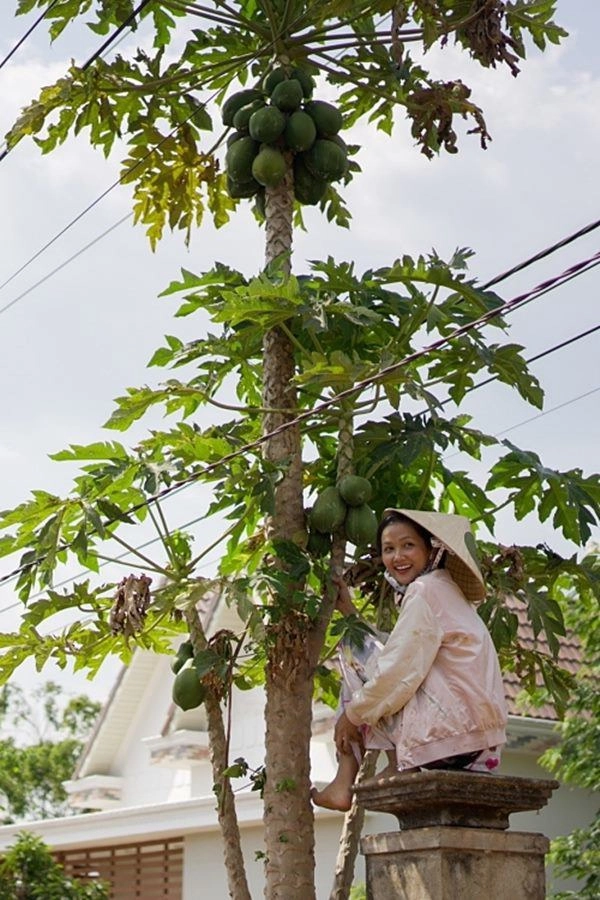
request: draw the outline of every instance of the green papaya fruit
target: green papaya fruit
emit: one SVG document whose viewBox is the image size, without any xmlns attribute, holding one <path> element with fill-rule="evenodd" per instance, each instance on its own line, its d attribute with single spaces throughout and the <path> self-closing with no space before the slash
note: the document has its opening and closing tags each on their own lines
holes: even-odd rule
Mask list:
<svg viewBox="0 0 600 900">
<path fill-rule="evenodd" d="M 305 99 L 309 99 L 312 95 L 314 89 L 315 83 L 313 78 L 301 68 L 293 68 L 290 77 L 300 82 Z"/>
<path fill-rule="evenodd" d="M 183 710 L 189 710 L 197 707 L 204 701 L 206 694 L 206 690 L 200 681 L 193 667 L 188 667 L 181 670 L 176 676 L 173 684 L 172 695 L 173 702 Z"/>
<path fill-rule="evenodd" d="M 343 177 L 347 169 L 347 158 L 343 149 L 335 142 L 325 139 L 317 139 L 313 145 L 303 156 L 307 167 L 315 176 L 329 182 L 337 181 Z"/>
<path fill-rule="evenodd" d="M 252 165 L 252 176 L 259 184 L 268 187 L 275 187 L 281 182 L 285 175 L 287 166 L 285 159 L 281 153 L 273 147 L 265 146 L 258 154 L 255 158 Z"/>
<path fill-rule="evenodd" d="M 262 86 L 265 93 L 270 96 L 277 85 L 287 79 L 287 73 L 285 67 L 277 67 L 267 74 L 263 80 Z"/>
<path fill-rule="evenodd" d="M 255 111 L 250 117 L 248 125 L 250 136 L 256 141 L 267 144 L 272 143 L 283 133 L 286 123 L 286 118 L 283 112 L 276 107 L 272 106 L 266 106 L 261 109 Z"/>
<path fill-rule="evenodd" d="M 171 663 L 171 669 L 175 675 L 180 671 L 188 660 L 192 658 L 194 654 L 193 645 L 190 640 L 185 640 L 179 647 Z"/>
<path fill-rule="evenodd" d="M 221 110 L 223 124 L 227 126 L 233 125 L 233 118 L 238 110 L 252 102 L 262 97 L 262 92 L 255 89 L 245 89 L 234 94 L 225 101 Z"/>
<path fill-rule="evenodd" d="M 350 506 L 357 507 L 369 502 L 372 496 L 372 488 L 368 480 L 360 476 L 354 475 L 345 475 L 339 482 L 337 486 L 343 500 Z"/>
<path fill-rule="evenodd" d="M 307 150 L 312 146 L 316 139 L 316 127 L 310 116 L 301 110 L 296 110 L 289 118 L 285 127 L 284 134 L 285 145 L 291 150 L 295 152 L 302 152 Z"/>
<path fill-rule="evenodd" d="M 367 547 L 374 546 L 376 542 L 378 523 L 377 518 L 373 510 L 366 503 L 359 506 L 349 506 L 344 523 L 344 531 L 347 539 L 358 547 Z"/>
<path fill-rule="evenodd" d="M 228 175 L 227 178 L 227 187 L 229 195 L 234 199 L 244 199 L 252 197 L 258 192 L 261 186 L 253 177 L 249 181 L 240 182 L 236 181 Z"/>
<path fill-rule="evenodd" d="M 249 120 L 252 114 L 259 109 L 264 107 L 265 103 L 261 98 L 237 110 L 233 118 L 233 127 L 238 131 L 247 133 Z"/>
<path fill-rule="evenodd" d="M 326 181 L 318 178 L 309 171 L 304 162 L 303 158 L 304 154 L 295 157 L 293 166 L 294 170 L 294 193 L 297 200 L 301 203 L 307 205 L 315 205 L 321 200 L 327 189 L 328 185 Z"/>
<path fill-rule="evenodd" d="M 347 508 L 336 487 L 330 485 L 318 496 L 312 509 L 310 515 L 310 526 L 321 533 L 331 533 L 341 526 L 345 519 Z"/>
<path fill-rule="evenodd" d="M 228 135 L 226 143 L 227 149 L 234 143 L 243 137 L 248 136 L 244 133 L 239 131 L 233 131 Z"/>
<path fill-rule="evenodd" d="M 271 103 L 283 112 L 291 112 L 298 110 L 304 98 L 302 87 L 299 81 L 294 79 L 290 79 L 281 82 L 275 87 L 271 95 Z"/>
<path fill-rule="evenodd" d="M 343 126 L 343 119 L 339 110 L 331 104 L 324 101 L 309 101 L 304 104 L 304 110 L 313 118 L 319 137 L 328 137 L 337 134 Z"/>
<path fill-rule="evenodd" d="M 225 160 L 227 172 L 232 180 L 239 183 L 249 182 L 252 178 L 252 164 L 260 146 L 250 136 L 244 136 L 232 144 L 227 150 Z"/>
<path fill-rule="evenodd" d="M 309 531 L 307 543 L 307 552 L 312 556 L 318 558 L 324 557 L 331 552 L 332 542 L 331 535 L 320 532 L 315 529 L 310 529 Z"/>
</svg>

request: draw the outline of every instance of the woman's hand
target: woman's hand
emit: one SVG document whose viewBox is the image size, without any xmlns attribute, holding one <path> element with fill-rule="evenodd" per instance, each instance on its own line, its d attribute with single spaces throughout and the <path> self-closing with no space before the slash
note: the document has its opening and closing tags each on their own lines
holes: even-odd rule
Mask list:
<svg viewBox="0 0 600 900">
<path fill-rule="evenodd" d="M 334 733 L 334 739 L 338 753 L 348 755 L 354 753 L 350 744 L 354 743 L 358 744 L 362 751 L 363 747 L 362 735 L 360 729 L 349 720 L 345 713 L 342 713 L 336 723 Z"/>
<path fill-rule="evenodd" d="M 342 615 L 359 615 L 358 610 L 352 601 L 348 586 L 342 575 L 332 575 L 331 579 L 333 584 L 337 589 L 337 595 L 335 607 Z"/>
</svg>

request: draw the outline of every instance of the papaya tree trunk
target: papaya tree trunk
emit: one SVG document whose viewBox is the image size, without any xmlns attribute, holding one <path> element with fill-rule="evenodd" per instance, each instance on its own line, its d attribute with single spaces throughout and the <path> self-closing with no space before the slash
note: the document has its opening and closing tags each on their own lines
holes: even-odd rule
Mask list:
<svg viewBox="0 0 600 900">
<path fill-rule="evenodd" d="M 229 894 L 233 900 L 252 900 L 248 887 L 234 798 L 229 777 L 223 777 L 223 771 L 229 766 L 228 753 L 228 744 L 220 701 L 212 693 L 207 693 L 205 703 L 207 713 L 210 754 L 214 785 L 218 785 L 218 819 L 223 841 L 223 850 Z M 187 610 L 185 615 L 195 653 L 207 647 L 207 641 L 197 609 Z"/>
<path fill-rule="evenodd" d="M 313 815 L 309 797 L 310 785 L 310 747 L 312 708 L 312 672 L 307 660 L 306 627 L 302 616 L 290 608 L 272 629 L 266 670 L 265 743 L 266 783 L 264 793 L 264 817 L 266 852 L 265 896 L 271 900 L 311 900 L 315 897 L 314 878 L 314 846 Z M 275 490 L 274 511 L 268 523 L 271 538 L 293 540 L 305 531 L 302 489 L 302 465 L 300 427 L 292 427 L 267 440 L 264 446 L 264 457 L 281 469 Z M 297 410 L 296 394 L 292 381 L 295 371 L 293 346 L 284 329 L 274 328 L 265 335 L 263 347 L 263 404 L 269 411 L 264 414 L 263 429 L 266 434 L 294 417 Z M 287 276 L 291 270 L 293 191 L 293 174 L 289 164 L 286 177 L 277 188 L 266 190 L 266 266 L 280 256 L 280 271 Z"/>
</svg>

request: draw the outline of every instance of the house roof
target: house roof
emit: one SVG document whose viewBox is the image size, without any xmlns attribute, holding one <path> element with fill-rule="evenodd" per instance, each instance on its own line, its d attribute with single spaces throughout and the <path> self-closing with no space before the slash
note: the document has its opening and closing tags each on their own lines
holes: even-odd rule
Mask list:
<svg viewBox="0 0 600 900">
<path fill-rule="evenodd" d="M 503 677 L 509 713 L 516 716 L 533 717 L 544 720 L 557 721 L 559 717 L 553 704 L 548 702 L 537 705 L 530 700 L 523 698 L 523 681 L 516 672 L 504 672 Z M 523 648 L 530 651 L 535 650 L 552 656 L 547 640 L 542 636 L 535 637 L 534 631 L 528 619 L 526 604 L 514 597 L 506 598 L 507 607 L 518 617 L 518 639 Z M 558 636 L 559 648 L 557 663 L 570 674 L 576 674 L 581 664 L 581 646 L 575 635 L 568 632 L 566 636 Z M 539 689 L 544 688 L 542 676 L 538 673 L 536 683 Z"/>
</svg>

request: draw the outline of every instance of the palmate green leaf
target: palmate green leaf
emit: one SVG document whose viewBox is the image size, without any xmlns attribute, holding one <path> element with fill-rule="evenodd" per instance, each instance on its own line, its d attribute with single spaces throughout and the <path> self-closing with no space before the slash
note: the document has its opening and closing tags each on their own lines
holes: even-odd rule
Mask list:
<svg viewBox="0 0 600 900">
<path fill-rule="evenodd" d="M 52 454 L 50 454 L 50 458 L 57 461 L 110 460 L 126 461 L 130 459 L 130 455 L 124 446 L 116 441 L 110 442 L 97 442 L 86 445 L 71 444 L 69 448 Z"/>
<path fill-rule="evenodd" d="M 455 445 L 458 451 L 465 452 L 475 459 L 481 459 L 481 448 L 496 444 L 497 440 L 494 436 L 488 435 L 480 430 L 468 427 L 473 418 L 464 414 L 456 416 L 451 419 L 438 419 L 439 433 L 447 435 L 447 441 L 440 440 L 439 444 L 442 449 L 446 449 L 450 445 Z M 436 417 L 432 411 L 432 418 Z"/>
<path fill-rule="evenodd" d="M 29 534 L 36 530 L 50 515 L 55 514 L 64 502 L 57 496 L 41 490 L 32 490 L 33 499 L 20 504 L 12 510 L 0 512 L 0 527 L 4 529 L 13 525 L 19 525 L 23 531 Z"/>
<path fill-rule="evenodd" d="M 502 345 L 495 344 L 483 348 L 482 354 L 487 363 L 488 369 L 491 373 L 496 375 L 500 381 L 516 389 L 525 400 L 539 409 L 543 407 L 544 393 L 537 378 L 527 369 L 527 364 L 522 354 L 523 347 L 516 344 L 508 344 Z"/>
<path fill-rule="evenodd" d="M 528 606 L 529 619 L 531 623 L 536 637 L 541 633 L 545 634 L 552 655 L 557 659 L 560 649 L 559 636 L 564 636 L 566 632 L 564 620 L 561 608 L 557 601 L 544 592 L 537 592 L 529 595 Z"/>
<path fill-rule="evenodd" d="M 502 441 L 511 451 L 493 465 L 487 485 L 488 490 L 499 488 L 509 490 L 509 500 L 513 504 L 516 517 L 520 519 L 537 508 L 541 522 L 551 517 L 553 525 L 562 531 L 564 536 L 578 544 L 582 544 L 590 538 L 592 527 L 600 521 L 600 483 L 597 476 L 584 477 L 579 469 L 560 472 L 543 466 L 538 455 L 530 451 L 520 450 L 508 441 Z"/>
<path fill-rule="evenodd" d="M 181 280 L 173 282 L 158 295 L 162 297 L 185 291 L 190 292 L 186 296 L 186 303 L 175 315 L 182 316 L 201 308 L 210 312 L 214 309 L 220 308 L 223 291 L 244 287 L 248 285 L 248 280 L 239 272 L 221 263 L 217 262 L 212 269 L 200 275 L 195 274 L 185 269 L 181 268 Z M 185 312 L 181 311 L 185 308 Z"/>
<path fill-rule="evenodd" d="M 443 380 L 448 386 L 449 394 L 456 403 L 460 403 L 465 394 L 475 386 L 475 375 L 484 370 L 495 376 L 502 382 L 516 389 L 525 400 L 538 408 L 542 408 L 544 394 L 537 379 L 528 371 L 527 365 L 520 352 L 523 348 L 518 345 L 510 344 L 501 345 L 484 343 L 476 333 L 474 337 L 465 335 L 453 339 L 437 356 L 436 362 L 430 368 L 429 375 L 434 381 Z"/>
<path fill-rule="evenodd" d="M 249 324 L 260 327 L 263 332 L 290 319 L 301 306 L 302 300 L 297 279 L 293 276 L 287 278 L 275 272 L 271 274 L 265 273 L 236 288 L 223 291 L 219 308 L 211 309 L 211 316 L 214 322 L 222 322 L 233 328 L 242 324 Z"/>
<path fill-rule="evenodd" d="M 462 336 L 452 340 L 451 344 L 445 346 L 435 362 L 430 366 L 429 373 L 431 383 L 442 381 L 447 388 L 450 396 L 455 403 L 459 404 L 467 392 L 473 388 L 475 383 L 475 375 L 483 368 L 482 355 L 477 343 L 473 342 L 470 337 Z"/>
<path fill-rule="evenodd" d="M 164 389 L 153 389 L 146 387 L 138 389 L 129 387 L 127 395 L 116 399 L 117 407 L 105 423 L 103 427 L 121 431 L 125 431 L 136 421 L 146 414 L 150 408 L 168 398 L 169 392 Z"/>
<path fill-rule="evenodd" d="M 25 622 L 17 633 L 0 633 L 0 684 L 6 683 L 22 663 L 33 658 L 38 672 L 51 659 L 62 669 L 71 661 L 75 671 L 85 669 L 91 679 L 108 656 L 116 656 L 126 663 L 130 662 L 136 644 L 158 653 L 170 653 L 173 636 L 182 633 L 183 626 L 164 619 L 159 620 L 150 609 L 144 631 L 134 639 L 127 641 L 120 636 L 111 635 L 108 623 L 99 618 L 89 623 L 75 621 L 60 632 L 43 635 L 32 625 Z"/>
<path fill-rule="evenodd" d="M 493 530 L 494 517 L 493 512 L 494 504 L 488 493 L 481 489 L 466 472 L 454 469 L 450 470 L 442 465 L 443 477 L 443 491 L 440 496 L 439 511 L 444 512 L 454 512 L 465 516 L 472 522 L 482 521 L 489 529 Z"/>
<path fill-rule="evenodd" d="M 514 38 L 522 46 L 523 38 L 523 31 L 528 31 L 531 35 L 536 46 L 541 50 L 545 49 L 547 42 L 556 44 L 569 35 L 564 29 L 556 25 L 552 21 L 557 5 L 556 0 L 518 0 L 507 4 L 506 15 L 507 23 Z"/>
<path fill-rule="evenodd" d="M 320 390 L 330 387 L 337 391 L 349 388 L 354 384 L 374 374 L 373 367 L 366 364 L 355 355 L 351 358 L 340 350 L 336 350 L 329 356 L 317 353 L 312 353 L 305 363 L 302 372 L 297 375 L 294 380 L 298 385 L 305 386 L 310 385 L 315 386 Z"/>
<path fill-rule="evenodd" d="M 506 661 L 506 652 L 514 648 L 518 630 L 518 616 L 505 606 L 503 602 L 489 592 L 487 599 L 477 607 L 478 613 L 486 624 L 496 648 Z"/>
</svg>

